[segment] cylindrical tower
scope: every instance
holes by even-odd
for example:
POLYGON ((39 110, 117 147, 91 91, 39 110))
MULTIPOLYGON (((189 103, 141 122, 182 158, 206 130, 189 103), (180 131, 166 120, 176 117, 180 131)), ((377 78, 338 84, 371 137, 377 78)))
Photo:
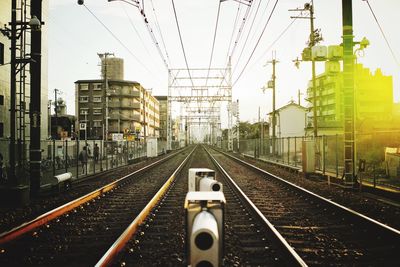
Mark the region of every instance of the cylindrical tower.
POLYGON ((124 63, 122 58, 121 58, 112 57, 102 58, 101 71, 102 76, 104 79, 105 67, 107 67, 107 79, 118 80, 124 80, 124 63))

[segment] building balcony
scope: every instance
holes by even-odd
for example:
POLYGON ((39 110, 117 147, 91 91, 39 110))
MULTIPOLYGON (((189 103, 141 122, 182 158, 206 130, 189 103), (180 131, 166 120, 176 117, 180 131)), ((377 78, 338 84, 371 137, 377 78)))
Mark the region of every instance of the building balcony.
POLYGON ((117 114, 109 114, 109 120, 113 120, 128 121, 135 121, 140 122, 140 116, 139 114, 127 115, 121 114, 115 113, 117 114))
POLYGON ((109 108, 120 108, 121 104, 120 102, 109 102, 108 105, 109 108))
POLYGON ((140 103, 136 102, 128 101, 122 101, 121 106, 119 106, 123 109, 140 109, 140 103))

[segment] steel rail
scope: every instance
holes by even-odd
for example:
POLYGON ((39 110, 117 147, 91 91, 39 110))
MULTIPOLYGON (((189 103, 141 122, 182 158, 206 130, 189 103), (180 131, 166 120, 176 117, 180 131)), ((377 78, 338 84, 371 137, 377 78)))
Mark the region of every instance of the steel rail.
POLYGON ((158 204, 159 200, 163 197, 174 181, 176 177, 195 150, 197 149, 197 145, 182 162, 161 188, 159 190, 148 203, 139 214, 119 237, 112 245, 98 262, 95 266, 97 267, 104 266, 108 266, 112 261, 115 256, 124 248, 126 244, 137 231, 141 223, 146 220, 152 209, 158 204))
POLYGON ((208 154, 214 163, 218 168, 224 175, 237 191, 246 202, 255 212, 271 231, 274 236, 277 240, 279 245, 281 245, 284 252, 291 264, 291 266, 308 266, 304 261, 290 245, 273 225, 264 215, 257 207, 247 196, 219 163, 211 154, 207 149, 205 149, 208 154))
POLYGON ((309 195, 329 205, 336 207, 342 211, 352 215, 359 219, 369 223, 375 226, 379 226, 383 230, 396 235, 400 238, 400 230, 394 228, 389 226, 369 217, 354 210, 337 203, 329 199, 323 197, 306 189, 299 186, 269 172, 242 160, 222 151, 214 149, 216 151, 225 155, 230 158, 262 173, 282 182, 283 183, 292 187, 299 191, 309 195))
POLYGON ((111 190, 117 186, 126 179, 134 175, 136 175, 156 166, 180 153, 182 151, 179 151, 146 166, 129 174, 124 176, 113 182, 91 192, 81 197, 71 201, 59 207, 45 213, 30 221, 24 223, 8 231, 4 232, 0 234, 0 245, 11 241, 32 230, 37 228, 75 208, 97 197, 102 194, 107 192, 111 190))

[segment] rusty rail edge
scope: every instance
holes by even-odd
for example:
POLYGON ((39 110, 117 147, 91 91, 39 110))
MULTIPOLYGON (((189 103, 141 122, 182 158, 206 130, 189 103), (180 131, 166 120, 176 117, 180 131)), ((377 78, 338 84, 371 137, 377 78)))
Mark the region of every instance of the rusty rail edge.
POLYGON ((99 261, 97 262, 96 267, 108 266, 112 261, 115 256, 124 248, 126 244, 136 232, 141 223, 146 220, 152 209, 156 206, 159 201, 164 195, 171 185, 175 179, 177 174, 183 167, 195 150, 197 145, 182 162, 179 166, 169 178, 166 182, 153 197, 147 205, 143 209, 139 214, 126 229, 119 237, 111 246, 99 261))
POLYGON ((77 199, 71 201, 59 207, 47 212, 28 222, 26 222, 8 231, 4 232, 0 234, 0 245, 9 242, 34 229, 40 226, 45 224, 50 221, 83 204, 93 199, 102 194, 111 190, 124 180, 129 177, 145 171, 155 166, 160 164, 165 161, 178 154, 182 152, 180 151, 175 153, 174 153, 169 156, 152 163, 142 168, 122 177, 115 181, 111 183, 93 191, 77 199))
POLYGON ((289 244, 286 240, 273 225, 264 215, 257 207, 247 196, 235 182, 225 170, 219 163, 211 154, 206 148, 206 152, 207 152, 214 163, 234 187, 237 190, 247 203, 257 214, 270 230, 279 243, 285 251, 285 254, 290 258, 286 260, 290 261, 291 266, 304 266, 302 267, 308 266, 304 261, 297 253, 289 244))
POLYGON ((295 188, 300 191, 309 195, 321 201, 329 204, 336 207, 343 211, 351 214, 373 225, 378 226, 392 234, 397 235, 400 239, 400 230, 396 229, 392 227, 382 223, 365 215, 354 210, 337 203, 329 199, 323 197, 317 194, 299 186, 269 172, 251 164, 242 160, 222 151, 217 150, 213 149, 219 153, 223 154, 241 163, 262 173, 272 177, 282 182, 295 188))

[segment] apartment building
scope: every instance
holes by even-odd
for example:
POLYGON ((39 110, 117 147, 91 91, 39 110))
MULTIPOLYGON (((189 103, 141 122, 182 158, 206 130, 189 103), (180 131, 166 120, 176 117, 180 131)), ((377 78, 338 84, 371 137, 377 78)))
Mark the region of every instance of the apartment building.
MULTIPOLYGON (((138 82, 131 81, 108 79, 108 93, 105 92, 104 80, 79 80, 75 82, 76 114, 78 119, 77 126, 79 128, 79 123, 86 122, 87 139, 103 139, 104 134, 108 132, 107 140, 111 140, 113 133, 122 133, 126 135, 135 135, 136 138, 143 138, 149 136, 153 136, 158 137, 159 119, 159 104, 156 98, 148 91, 142 87, 138 82), (108 118, 106 122, 106 109, 108 112, 108 118)), ((80 137, 84 138, 84 131, 80 131, 80 137)))
POLYGON ((167 131, 168 107, 168 97, 166 96, 155 96, 155 98, 159 101, 159 105, 160 111, 159 110, 160 117, 159 136, 161 140, 167 140, 167 131))
MULTIPOLYGON (((392 76, 384 76, 379 68, 373 74, 368 68, 364 68, 360 63, 355 66, 355 104, 356 124, 358 128, 363 127, 367 128, 369 124, 374 124, 378 122, 390 121, 393 116, 393 85, 392 76)), ((316 77, 316 107, 318 130, 320 134, 333 134, 343 130, 343 72, 332 72, 326 71, 316 77)), ((313 100, 312 81, 308 83, 307 96, 309 112, 307 115, 307 133, 313 132, 313 100)))

